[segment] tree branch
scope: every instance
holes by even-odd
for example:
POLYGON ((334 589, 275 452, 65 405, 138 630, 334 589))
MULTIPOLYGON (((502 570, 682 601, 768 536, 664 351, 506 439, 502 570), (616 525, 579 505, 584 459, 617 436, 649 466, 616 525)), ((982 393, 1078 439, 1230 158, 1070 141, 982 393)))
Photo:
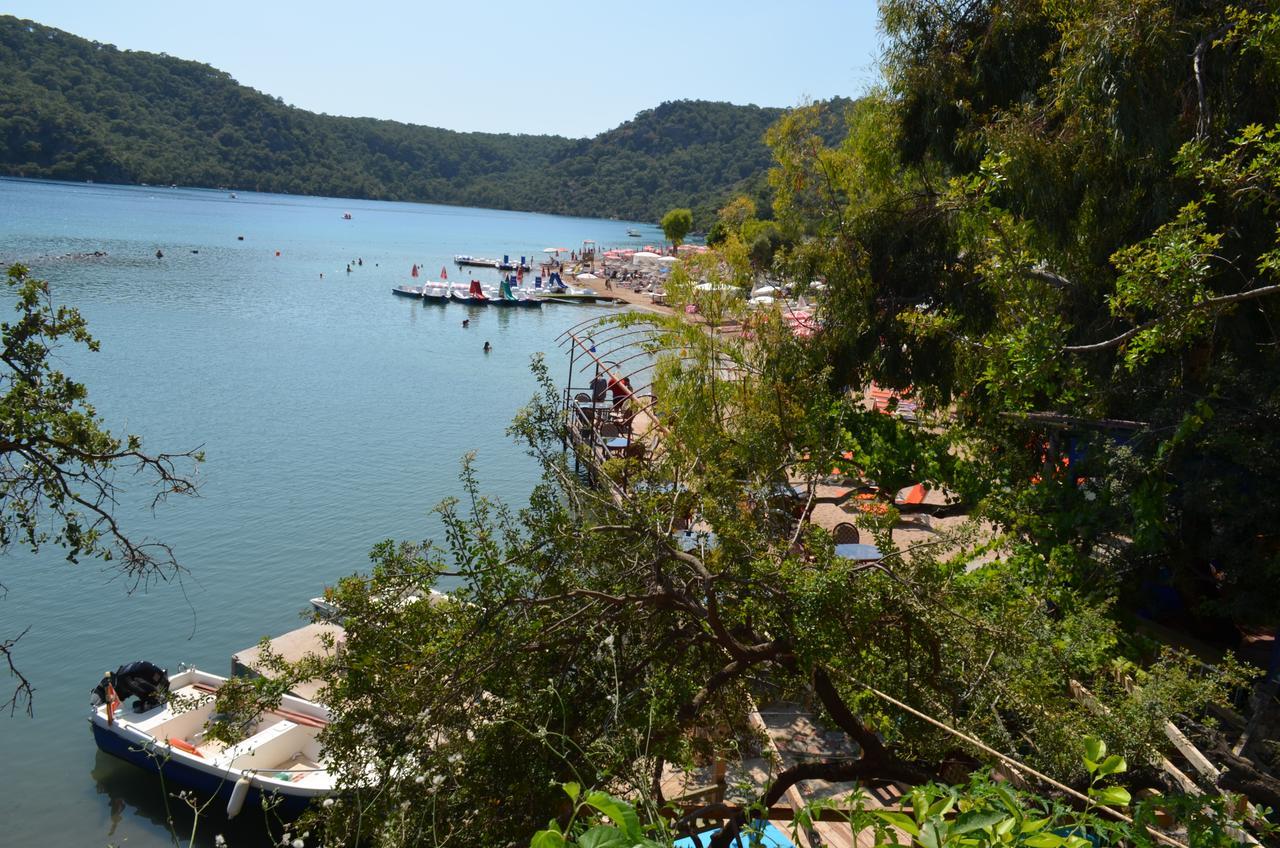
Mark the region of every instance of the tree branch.
MULTIPOLYGON (((766 810, 776 804, 791 787, 798 783, 809 780, 819 780, 827 782, 845 782, 875 778, 897 779, 883 772, 880 764, 863 758, 852 762, 846 760, 802 763, 780 773, 758 804, 747 810, 739 809, 730 814, 724 825, 711 839, 709 848, 728 848, 745 824, 759 817, 761 809, 766 810)), ((721 804, 697 809, 682 817, 681 823, 713 813, 726 811, 727 807, 721 804)))
POLYGON ((1077 353, 1090 353, 1104 350, 1121 345, 1140 333, 1174 317, 1195 311, 1258 298, 1280 293, 1280 285, 1270 285, 1235 294, 1211 298, 1175 311, 1170 314, 1157 317, 1108 340, 1084 345, 1068 345, 1063 348, 1064 352, 1077 353))
POLYGON ((29 630, 29 626, 17 636, 0 643, 0 653, 5 659, 10 676, 17 679, 17 684, 13 693, 7 704, 12 717, 21 702, 25 701, 25 710, 29 718, 33 715, 33 699, 34 689, 26 677, 19 671, 13 660, 12 649, 20 639, 24 637, 29 630))

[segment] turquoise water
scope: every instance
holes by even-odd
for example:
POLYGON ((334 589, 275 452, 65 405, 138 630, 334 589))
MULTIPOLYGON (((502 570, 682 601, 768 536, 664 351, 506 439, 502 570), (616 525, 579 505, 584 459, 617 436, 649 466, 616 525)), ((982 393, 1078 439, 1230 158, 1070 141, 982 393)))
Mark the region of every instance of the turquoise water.
MULTIPOLYGON (((0 604, 0 638, 31 628, 19 644, 18 661, 37 687, 34 718, 1 716, 0 845, 169 845, 158 782, 96 751, 85 718, 89 691, 106 669, 143 657, 173 669, 182 661, 225 674, 231 653, 296 626, 308 599, 341 576, 365 568, 370 547, 384 538, 425 539, 438 532, 429 509, 457 491, 460 456, 473 449, 486 491, 519 504, 534 483, 537 470, 504 429, 535 388, 527 363, 540 350, 559 366, 555 335, 603 308, 566 306, 501 311, 423 304, 390 295, 417 262, 432 278, 447 264, 451 279, 462 279, 450 261, 453 254, 542 256, 543 247, 625 243, 632 223, 425 205, 179 189, 79 185, 0 179, 0 263, 23 262, 52 284, 56 300, 78 306, 103 348, 96 355, 69 348, 60 353, 63 369, 89 386, 92 401, 113 431, 139 433, 150 451, 204 448, 200 498, 172 500, 155 512, 126 506, 121 515, 130 533, 168 541, 190 573, 186 580, 132 594, 95 560, 72 566, 53 548, 36 557, 15 549, 0 557, 0 581, 9 591, 0 604), (105 250, 102 258, 66 257, 105 250)), ((233 845, 261 844, 264 835, 250 826, 233 845)), ((474 275, 496 283, 496 271, 474 275)))

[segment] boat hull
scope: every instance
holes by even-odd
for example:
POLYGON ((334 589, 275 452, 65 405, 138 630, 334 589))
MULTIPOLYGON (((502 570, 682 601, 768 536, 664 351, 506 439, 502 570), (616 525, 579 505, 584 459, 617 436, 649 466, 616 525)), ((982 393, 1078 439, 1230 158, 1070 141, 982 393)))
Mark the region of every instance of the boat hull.
POLYGON ((518 308, 540 307, 542 303, 538 300, 523 298, 507 298, 503 297, 490 299, 490 303, 496 306, 518 308))
MULTIPOLYGON (((204 798, 217 797, 224 810, 234 788, 236 780, 221 773, 212 773, 188 765, 175 756, 170 756, 164 745, 150 745, 129 740, 93 722, 92 726, 95 743, 101 751, 163 778, 166 793, 172 785, 194 791, 204 798)), ((316 795, 303 796, 270 790, 251 784, 243 809, 248 810, 260 809, 264 796, 282 818, 295 818, 301 814, 316 795)))
POLYGON ((397 287, 392 289, 393 294, 403 297, 414 298, 423 298, 422 291, 407 287, 397 287))

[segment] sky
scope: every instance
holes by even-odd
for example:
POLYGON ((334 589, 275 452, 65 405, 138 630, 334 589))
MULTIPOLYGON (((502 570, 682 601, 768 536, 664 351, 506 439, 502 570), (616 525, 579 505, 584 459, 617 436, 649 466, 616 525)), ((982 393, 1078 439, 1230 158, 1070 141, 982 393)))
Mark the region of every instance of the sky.
POLYGON ((556 134, 574 137, 593 136, 669 99, 703 99, 783 107, 837 95, 858 96, 876 80, 876 0, 795 0, 791 2, 700 0, 584 4, 549 0, 456 0, 452 2, 237 0, 195 3, 182 0, 9 0, 0 10, 103 43, 205 62, 231 74, 238 81, 304 109, 336 115, 368 116, 467 131, 556 134))

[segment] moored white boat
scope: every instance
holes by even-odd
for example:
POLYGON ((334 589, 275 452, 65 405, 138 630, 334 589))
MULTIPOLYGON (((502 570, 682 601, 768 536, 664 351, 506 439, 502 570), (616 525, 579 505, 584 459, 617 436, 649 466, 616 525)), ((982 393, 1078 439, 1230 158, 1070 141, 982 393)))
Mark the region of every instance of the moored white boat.
MULTIPOLYGON (((216 692, 228 679, 192 668, 168 678, 168 699, 161 697, 140 704, 144 709, 139 713, 109 696, 93 708, 89 717, 96 745, 103 751, 163 777, 168 784, 181 786, 203 795, 217 795, 227 803, 227 815, 234 815, 244 807, 257 807, 263 797, 278 801, 277 812, 288 817, 300 813, 310 801, 332 794, 336 784, 324 761, 317 735, 330 719, 325 706, 286 694, 277 710, 262 714, 245 729, 246 738, 231 746, 205 736, 205 727, 213 712, 216 692)), ((128 702, 127 681, 120 679, 117 684, 128 702)))

